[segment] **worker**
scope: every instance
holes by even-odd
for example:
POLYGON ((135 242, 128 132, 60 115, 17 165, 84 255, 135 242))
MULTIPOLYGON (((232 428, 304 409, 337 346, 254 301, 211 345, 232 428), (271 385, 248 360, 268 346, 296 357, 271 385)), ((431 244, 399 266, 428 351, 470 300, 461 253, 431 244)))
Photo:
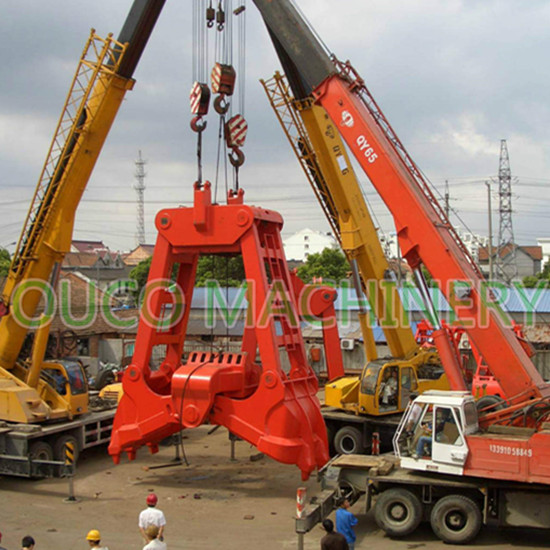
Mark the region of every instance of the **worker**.
POLYGON ((384 371, 384 381, 382 385, 381 392, 381 404, 385 406, 391 406, 397 404, 397 392, 398 386, 397 377, 397 373, 396 369, 389 369, 389 368, 384 371))
POLYGON ((356 536, 353 528, 358 522, 357 518, 348 510, 351 506, 348 499, 344 499, 340 507, 336 512, 336 530, 344 536, 348 544, 349 550, 354 550, 355 546, 356 536))
POLYGON ((95 550, 108 550, 107 547, 101 545, 101 536, 99 531, 95 529, 91 529, 88 533, 86 537, 90 547, 95 550))
POLYGON ((21 544, 22 550, 33 550, 35 546, 35 541, 33 537, 29 535, 23 537, 21 544))
POLYGON ((423 435, 420 436, 418 440, 416 449, 416 453, 413 454, 413 458, 421 458, 425 456, 431 456, 432 440, 432 426, 430 422, 427 422, 422 424, 423 435))
POLYGON ((47 369, 51 371, 52 378, 55 380, 56 390, 59 395, 66 395, 66 385, 67 381, 64 375, 60 372, 54 369, 47 369))
POLYGON ((349 550, 349 546, 345 537, 343 534, 334 531, 334 525, 333 521, 329 519, 325 519, 322 523, 323 527, 327 534, 321 539, 321 550, 349 550))
POLYGON ((406 431, 409 435, 412 433, 417 423, 420 418, 423 409, 422 405, 414 402, 418 395, 416 392, 412 392, 409 396, 409 405, 410 409, 406 426, 406 431))
POLYGON ((145 533, 147 540, 147 544, 143 548, 143 550, 167 550, 167 545, 163 541, 159 540, 159 528, 155 525, 150 525, 145 529, 145 533))
POLYGON ((147 544, 148 540, 145 531, 149 525, 153 525, 157 526, 159 530, 158 537, 161 542, 164 537, 164 530, 166 523, 165 517, 162 511, 156 508, 158 502, 158 498, 156 494, 150 493, 146 499, 147 508, 142 511, 139 516, 139 521, 138 523, 141 535, 147 544))

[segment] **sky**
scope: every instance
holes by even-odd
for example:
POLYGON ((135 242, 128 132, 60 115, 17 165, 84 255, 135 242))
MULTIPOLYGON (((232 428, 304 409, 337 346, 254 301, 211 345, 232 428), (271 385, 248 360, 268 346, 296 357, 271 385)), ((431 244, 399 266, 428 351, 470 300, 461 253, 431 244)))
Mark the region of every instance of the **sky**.
MULTIPOLYGON (((500 140, 506 138, 513 180, 513 224, 517 244, 535 244, 536 238, 550 236, 546 223, 550 204, 550 72, 546 56, 550 48, 550 0, 493 0, 302 0, 299 7, 328 48, 342 60, 350 59, 414 160, 441 194, 448 180, 454 224, 465 222, 472 232, 486 235, 488 223, 486 181, 492 181, 493 226, 498 230, 498 177, 500 140)), ((134 76, 136 83, 124 100, 77 211, 74 239, 101 239, 113 250, 131 250, 136 244, 137 215, 134 171, 139 150, 146 161, 145 220, 146 242, 155 242, 154 214, 161 208, 192 204, 192 186, 197 177, 196 136, 190 129, 189 91, 193 81, 192 1, 168 0, 134 76)), ((101 36, 118 35, 132 1, 128 0, 31 0, 5 1, 0 3, 0 133, 0 245, 13 251, 76 67, 91 27, 101 36)), ((326 232, 330 229, 269 105, 258 79, 271 77, 279 65, 264 26, 251 0, 233 0, 232 8, 245 1, 246 39, 238 44, 235 22, 233 56, 244 95, 233 96, 233 112, 244 112, 249 126, 239 178, 247 202, 280 211, 285 220, 283 237, 306 227, 326 232)), ((218 183, 218 201, 223 201, 225 183, 223 163, 216 168, 218 122, 211 108, 203 145, 205 179, 218 183)), ((358 175, 378 226, 388 235, 394 230, 391 216, 360 169, 358 175)), ((214 28, 207 67, 214 64, 214 28)))

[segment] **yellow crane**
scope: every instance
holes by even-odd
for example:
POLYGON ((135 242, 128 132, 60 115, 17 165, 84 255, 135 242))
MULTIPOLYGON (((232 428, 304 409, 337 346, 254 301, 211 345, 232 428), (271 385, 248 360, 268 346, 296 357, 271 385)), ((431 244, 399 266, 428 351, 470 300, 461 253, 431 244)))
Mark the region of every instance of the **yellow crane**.
POLYGON ((76 210, 106 138, 127 90, 134 86, 133 73, 165 0, 136 0, 117 40, 111 35, 104 39, 98 36, 93 29, 83 51, 65 103, 14 254, 1 298, 0 343, 0 419, 18 423, 34 423, 57 419, 71 419, 88 411, 88 388, 82 367, 76 362, 44 362, 48 334, 48 319, 43 317, 37 324, 31 360, 20 361, 19 356, 29 329, 28 320, 33 318, 41 299, 48 294, 48 283, 55 289, 60 265, 71 244, 76 210))
POLYGON ((272 107, 352 268, 352 274, 360 274, 362 289, 365 293, 372 311, 382 327, 391 354, 391 358, 378 358, 366 310, 359 311, 361 329, 365 345, 366 362, 360 376, 346 376, 329 382, 325 387, 325 421, 336 451, 342 453, 360 452, 369 448, 372 432, 380 433, 383 443, 389 444, 398 420, 398 414, 405 410, 412 392, 420 393, 430 389, 450 389, 436 351, 422 348, 416 342, 411 328, 398 321, 406 319, 404 309, 391 276, 391 271, 360 186, 339 133, 323 108, 314 104, 312 97, 295 98, 285 77, 278 72, 270 79, 262 82, 272 107))

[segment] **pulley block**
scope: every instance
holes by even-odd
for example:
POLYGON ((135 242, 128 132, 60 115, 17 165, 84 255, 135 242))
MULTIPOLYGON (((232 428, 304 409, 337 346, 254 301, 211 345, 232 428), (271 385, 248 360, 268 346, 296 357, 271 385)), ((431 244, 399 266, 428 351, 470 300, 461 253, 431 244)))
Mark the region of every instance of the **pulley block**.
POLYGON ((230 96, 233 94, 236 78, 236 73, 234 69, 231 65, 216 63, 213 68, 211 74, 211 84, 212 92, 216 94, 224 94, 230 96))
POLYGON ((207 84, 202 83, 195 81, 191 89, 190 96, 190 105, 192 114, 201 116, 207 114, 208 112, 210 97, 210 90, 207 84))
POLYGON ((244 117, 240 114, 236 114, 227 121, 225 125, 225 138, 228 147, 240 147, 244 146, 247 133, 248 125, 244 117))

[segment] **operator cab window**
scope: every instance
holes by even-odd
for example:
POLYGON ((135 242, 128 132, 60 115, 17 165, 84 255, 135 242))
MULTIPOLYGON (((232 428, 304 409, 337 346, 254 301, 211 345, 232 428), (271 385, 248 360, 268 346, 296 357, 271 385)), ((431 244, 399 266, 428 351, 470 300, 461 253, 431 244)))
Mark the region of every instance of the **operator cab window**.
POLYGON ((437 407, 435 414, 435 440, 439 443, 459 446, 463 444, 456 413, 451 407, 437 407))
POLYGON ((78 363, 65 363, 65 369, 68 377, 72 395, 82 394, 87 392, 87 384, 84 378, 82 370, 78 363))

